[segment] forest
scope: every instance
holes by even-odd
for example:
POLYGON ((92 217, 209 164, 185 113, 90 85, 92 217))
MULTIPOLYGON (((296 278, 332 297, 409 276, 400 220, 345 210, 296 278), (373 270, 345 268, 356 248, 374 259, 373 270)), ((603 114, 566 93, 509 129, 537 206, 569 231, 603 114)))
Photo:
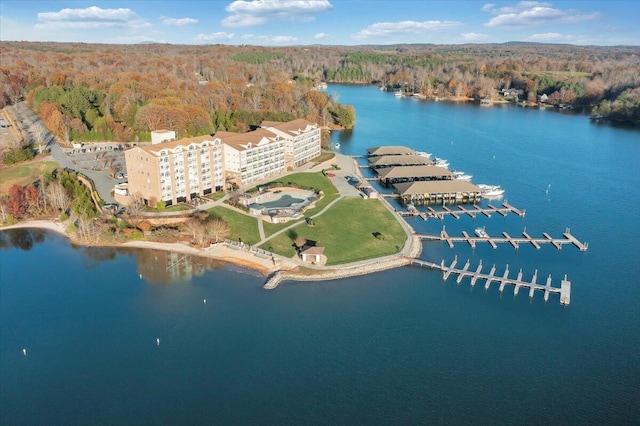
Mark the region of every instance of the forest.
POLYGON ((336 96, 314 88, 321 82, 356 84, 374 84, 409 93, 418 93, 426 98, 501 99, 506 89, 515 89, 520 101, 535 104, 544 94, 549 104, 586 108, 598 117, 640 125, 640 47, 606 47, 517 43, 473 45, 321 46, 281 47, 210 45, 191 46, 159 44, 119 45, 71 43, 1 42, 0 47, 0 107, 25 100, 54 134, 64 141, 116 140, 121 141, 147 141, 153 129, 174 129, 180 137, 208 134, 219 130, 244 131, 266 119, 284 121, 303 117, 329 128, 351 128, 356 118, 353 107, 341 104, 336 96))

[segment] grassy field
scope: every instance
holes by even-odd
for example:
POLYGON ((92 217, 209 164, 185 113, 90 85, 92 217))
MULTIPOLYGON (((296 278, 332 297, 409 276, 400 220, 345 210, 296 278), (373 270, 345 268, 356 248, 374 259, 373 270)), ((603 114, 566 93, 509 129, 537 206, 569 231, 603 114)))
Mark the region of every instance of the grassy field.
MULTIPOLYGON (((338 192, 329 179, 320 172, 316 173, 299 173, 286 176, 273 182, 283 182, 283 184, 291 183, 295 183, 301 186, 314 188, 323 191, 324 195, 321 199, 317 201, 315 207, 307 210, 304 214, 306 216, 311 216, 320 211, 339 196, 338 192)), ((291 221, 281 224, 264 223, 264 227, 265 235, 268 236, 296 222, 291 221)), ((298 221, 302 221, 301 217, 298 221)))
POLYGON ((215 215, 223 219, 227 223, 230 228, 231 232, 228 238, 236 241, 240 238, 244 243, 252 245, 260 241, 260 237, 257 220, 255 217, 249 216, 233 210, 223 207, 215 207, 208 210, 209 214, 215 215))
POLYGON ((328 265, 340 264, 397 253, 401 250, 406 240, 406 235, 394 216, 384 206, 379 200, 367 200, 359 198, 345 198, 336 203, 330 210, 315 219, 315 227, 310 227, 305 222, 265 243, 263 248, 272 247, 273 251, 284 256, 290 257, 294 255, 293 240, 296 236, 300 236, 308 240, 315 241, 318 246, 325 247, 325 254, 328 259, 328 265), (384 240, 375 237, 375 233, 383 233, 384 240))
POLYGON ((9 188, 15 184, 22 185, 27 185, 35 181, 47 171, 51 171, 58 167, 58 163, 51 161, 36 161, 9 166, 3 166, 0 169, 0 195, 8 194, 9 188))

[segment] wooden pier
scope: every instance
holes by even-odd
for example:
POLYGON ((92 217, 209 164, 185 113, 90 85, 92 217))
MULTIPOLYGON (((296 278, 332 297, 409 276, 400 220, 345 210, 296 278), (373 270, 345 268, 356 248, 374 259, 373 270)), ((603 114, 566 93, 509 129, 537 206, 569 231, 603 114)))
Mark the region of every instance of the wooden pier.
MULTIPOLYGON (((475 218, 478 214, 482 214, 490 218, 492 213, 496 213, 506 217, 510 213, 516 214, 517 216, 524 217, 525 215, 525 211, 514 207, 505 202, 500 208, 489 204, 486 209, 477 205, 473 205, 473 209, 468 209, 461 205, 457 205, 457 210, 452 209, 444 205, 441 210, 436 210, 433 208, 428 206, 424 215, 409 211, 405 212, 397 212, 403 216, 417 216, 429 218, 430 217, 443 220, 446 215, 450 215, 456 219, 459 219, 461 215, 467 215, 470 217, 475 218)), ((388 195, 382 195, 386 197, 388 195)))
POLYGON ((544 231, 543 238, 533 238, 525 231, 522 232, 523 237, 511 237, 507 232, 502 232, 502 237, 493 237, 488 235, 483 237, 471 236, 463 230, 461 237, 457 237, 451 236, 443 229, 439 235, 427 234, 415 234, 420 238, 427 240, 437 240, 446 242, 450 248, 454 248, 454 243, 459 242, 466 242, 474 249, 478 242, 486 242, 496 250, 498 243, 508 243, 512 245, 514 249, 518 249, 520 244, 532 244, 536 249, 540 249, 541 244, 551 244, 558 250, 562 249, 562 245, 570 244, 576 247, 581 251, 586 251, 588 248, 588 243, 582 243, 576 237, 571 234, 568 228, 563 234, 563 238, 554 238, 544 231))
POLYGON ((529 289, 529 297, 533 298, 536 290, 543 292, 544 301, 547 302, 551 293, 559 294, 561 305, 570 305, 571 284, 566 275, 560 284, 560 287, 553 287, 551 275, 548 276, 545 284, 537 284, 538 271, 536 269, 531 281, 523 281, 523 271, 520 269, 515 279, 509 277, 509 264, 502 275, 495 275, 496 267, 494 264, 488 273, 482 273, 483 266, 481 260, 476 270, 469 270, 470 266, 470 260, 466 262, 462 269, 456 268, 458 260, 456 256, 449 266, 445 265, 444 260, 439 264, 432 262, 416 259, 411 259, 411 264, 422 267, 426 266, 432 269, 440 269, 443 273, 443 280, 446 281, 450 275, 459 275, 456 279, 457 284, 460 284, 465 277, 470 277, 470 284, 473 288, 479 279, 485 281, 485 290, 488 290, 493 282, 499 283, 499 292, 502 293, 507 285, 512 285, 514 288, 514 296, 516 296, 522 287, 529 289))

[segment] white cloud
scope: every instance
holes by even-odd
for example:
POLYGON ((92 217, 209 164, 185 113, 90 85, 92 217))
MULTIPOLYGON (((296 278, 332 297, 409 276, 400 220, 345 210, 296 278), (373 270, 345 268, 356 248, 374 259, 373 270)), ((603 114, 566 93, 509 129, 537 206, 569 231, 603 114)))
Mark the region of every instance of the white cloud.
POLYGON ((325 12, 329 10, 333 7, 329 0, 253 0, 249 1, 241 0, 235 0, 225 8, 231 15, 222 20, 222 24, 231 27, 242 27, 262 25, 270 20, 294 20, 307 21, 315 19, 315 14, 325 12))
POLYGON ((218 32, 207 34, 199 34, 193 39, 196 41, 226 41, 230 40, 234 37, 234 33, 218 32))
POLYGON ((39 22, 35 26, 36 29, 46 29, 50 30, 65 29, 84 29, 107 28, 138 28, 150 27, 149 23, 138 17, 136 13, 127 8, 109 9, 104 9, 94 6, 83 9, 71 9, 67 8, 63 9, 58 12, 46 12, 38 13, 37 18, 39 22))
POLYGON ((330 35, 326 33, 320 32, 322 33, 319 33, 315 34, 313 38, 317 40, 321 40, 330 37, 330 35))
POLYGON ((286 43, 290 44, 300 41, 297 37, 292 36, 276 35, 260 35, 246 34, 242 36, 242 39, 249 41, 257 41, 265 43, 273 43, 282 44, 286 43))
POLYGON ((162 23, 166 25, 181 26, 191 25, 193 24, 197 24, 200 22, 196 19, 190 18, 173 18, 162 16, 161 17, 162 23))
POLYGON ((601 15, 599 12, 591 12, 587 13, 572 9, 563 10, 551 7, 553 5, 548 3, 529 1, 524 1, 512 6, 497 8, 491 4, 484 5, 481 10, 496 15, 483 25, 492 28, 515 28, 527 26, 535 26, 551 24, 567 24, 580 22, 588 20, 598 19, 601 15))
POLYGON ((488 3, 484 5, 483 6, 481 9, 482 11, 489 12, 495 8, 496 4, 492 3, 488 3))
POLYGON ((410 21, 402 21, 400 22, 385 22, 372 24, 353 36, 354 38, 363 39, 374 37, 385 37, 406 34, 417 34, 432 31, 446 30, 456 28, 463 24, 457 21, 426 21, 422 22, 410 21))
POLYGON ((470 32, 468 33, 464 33, 460 34, 462 38, 465 42, 473 43, 476 42, 486 41, 490 38, 489 37, 488 35, 484 34, 470 32))

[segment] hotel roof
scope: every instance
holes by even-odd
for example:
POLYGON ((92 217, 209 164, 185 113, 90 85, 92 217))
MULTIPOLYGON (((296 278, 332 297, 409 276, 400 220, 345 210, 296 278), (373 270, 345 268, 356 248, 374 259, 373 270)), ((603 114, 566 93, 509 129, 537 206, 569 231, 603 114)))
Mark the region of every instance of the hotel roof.
POLYGON ((404 146, 381 146, 379 147, 371 148, 367 149, 369 157, 370 156, 397 155, 404 155, 417 154, 414 150, 404 146))
POLYGON ((431 165, 424 165, 422 166, 401 166, 384 168, 379 170, 379 177, 384 179, 405 178, 436 177, 454 177, 453 173, 447 169, 442 167, 431 165))
POLYGON ((305 131, 310 127, 317 128, 317 124, 308 121, 304 119, 297 119, 292 121, 286 122, 263 121, 260 126, 262 128, 271 128, 275 129, 292 136, 296 136, 305 131))
POLYGON ((388 155, 372 157, 368 158, 370 162, 373 167, 396 166, 408 166, 429 165, 433 163, 429 158, 422 156, 414 154, 410 154, 408 155, 388 155))
POLYGON ((405 182, 393 185, 401 196, 410 195, 430 194, 439 193, 448 193, 481 192, 479 187, 467 181, 454 179, 454 180, 427 181, 405 182))
POLYGON ((240 151, 249 149, 248 143, 255 147, 266 140, 269 142, 275 142, 276 135, 267 129, 259 128, 253 131, 242 133, 218 132, 213 136, 221 139, 222 143, 240 151))

